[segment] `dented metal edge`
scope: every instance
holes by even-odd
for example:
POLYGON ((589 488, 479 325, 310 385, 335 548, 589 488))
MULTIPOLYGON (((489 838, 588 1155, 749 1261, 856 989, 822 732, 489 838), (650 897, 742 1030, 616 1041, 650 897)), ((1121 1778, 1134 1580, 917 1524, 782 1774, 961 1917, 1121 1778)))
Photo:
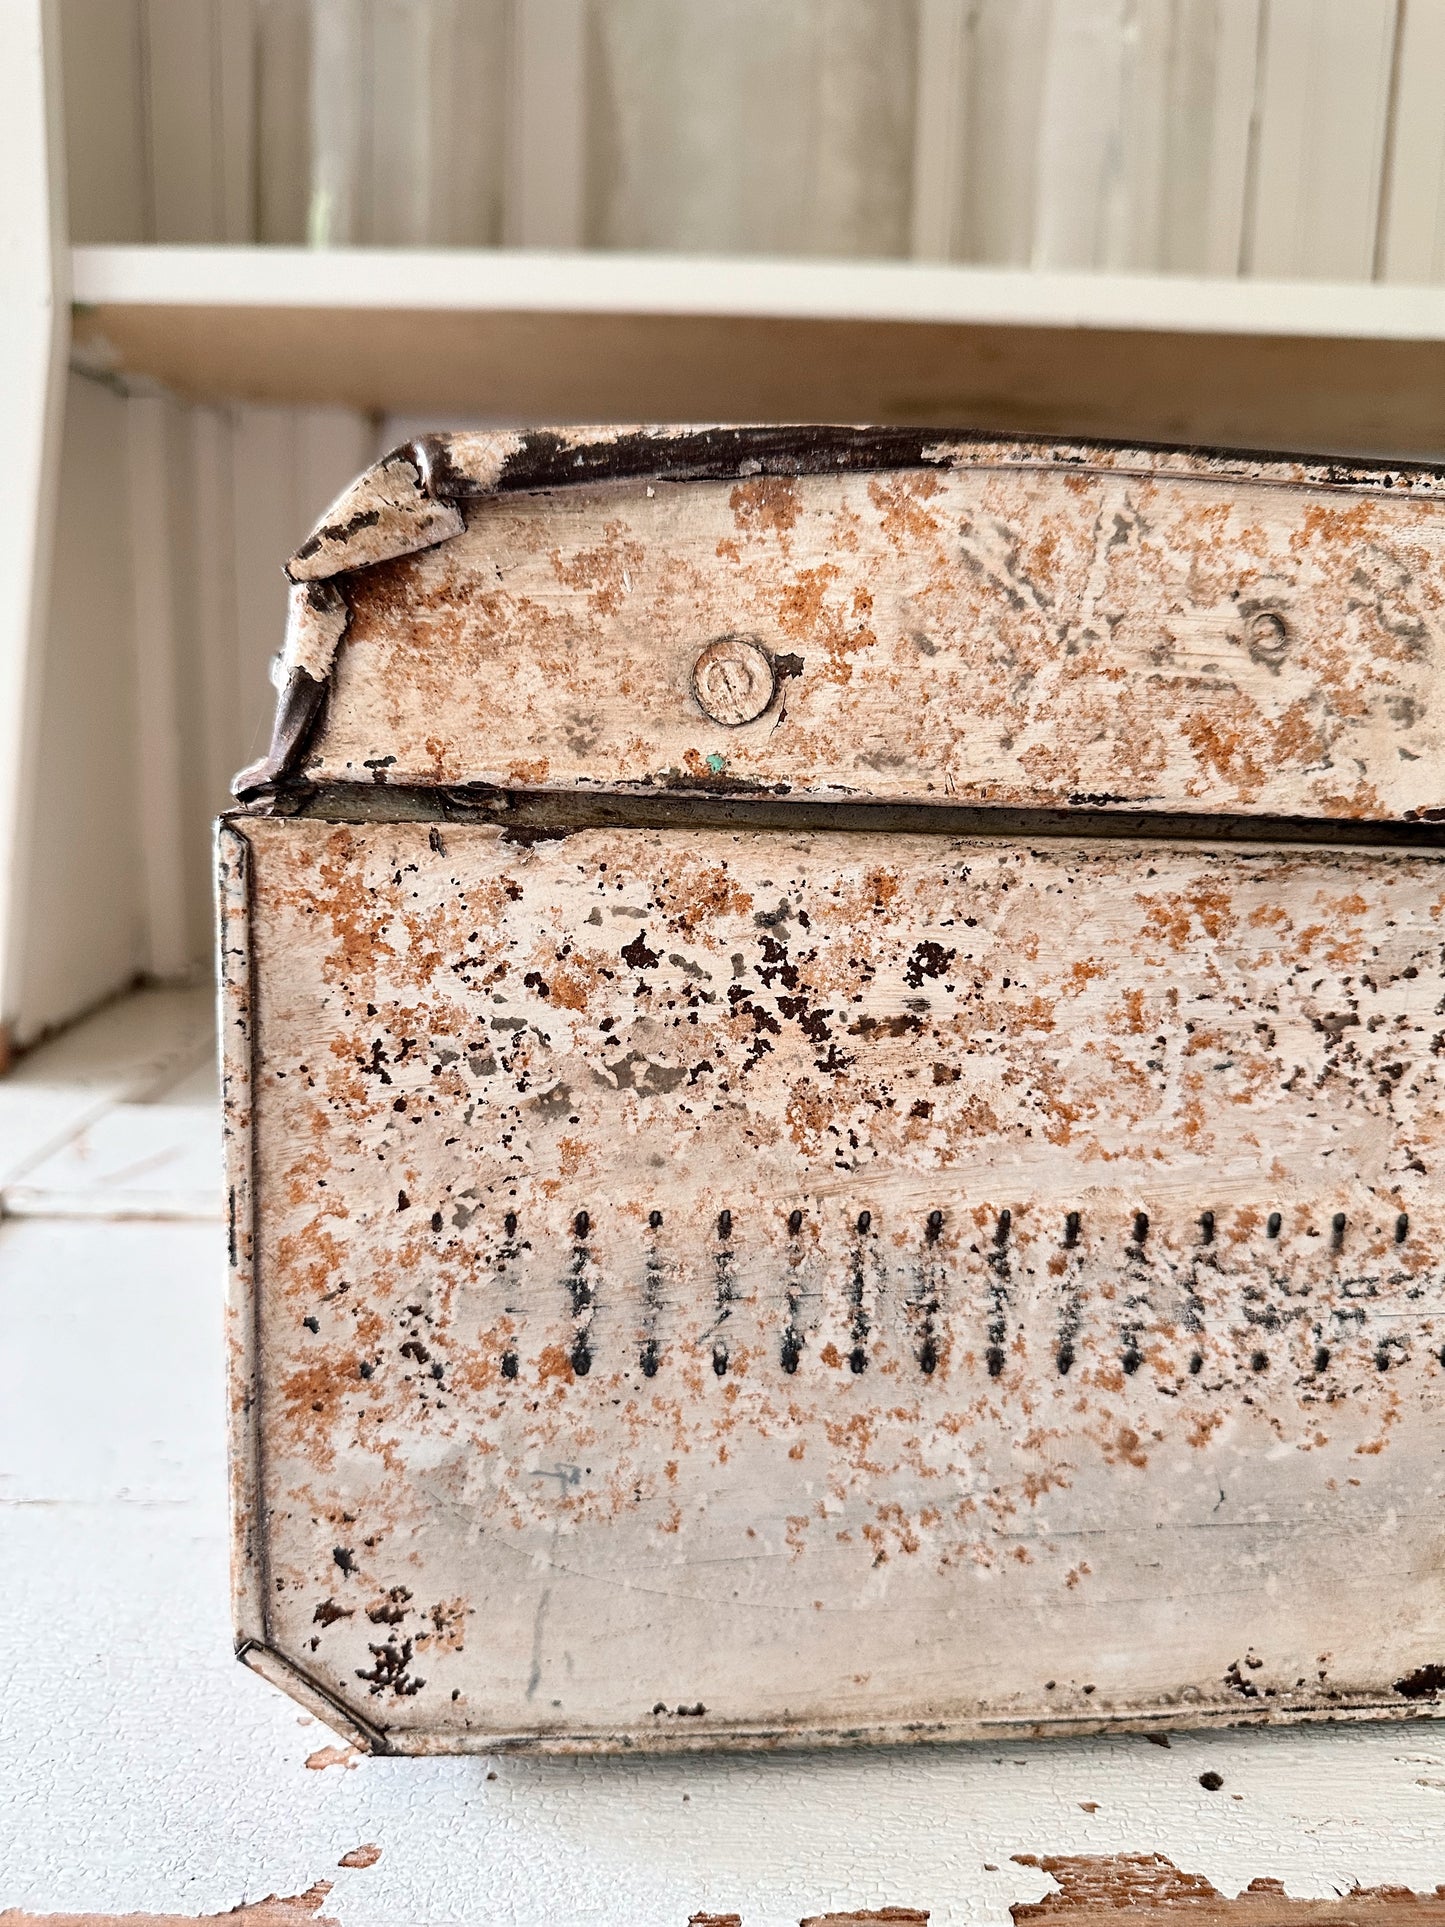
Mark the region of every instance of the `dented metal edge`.
POLYGON ((1316 456, 1113 439, 1079 440, 1008 435, 964 428, 912 428, 795 424, 545 428, 506 438, 462 433, 423 437, 410 449, 429 493, 458 500, 601 480, 637 479, 726 481, 760 475, 795 476, 918 467, 989 466, 1104 467, 1143 474, 1195 472, 1203 461, 1221 478, 1320 487, 1409 488, 1420 482, 1445 490, 1445 465, 1405 464, 1385 460, 1323 461, 1316 456), (477 451, 470 463, 460 458, 468 449, 477 451))
POLYGON ((321 720, 337 651, 345 639, 350 613, 342 578, 354 572, 438 546, 465 531, 464 507, 496 495, 628 479, 685 482, 926 468, 1038 468, 1170 476, 1295 487, 1445 494, 1445 466, 1376 462, 1330 463, 1307 457, 1134 442, 1009 438, 974 430, 869 428, 827 425, 701 426, 565 428, 431 435, 389 451, 342 492, 284 567, 291 591, 282 657, 283 678, 269 753, 236 776, 231 792, 242 802, 266 807, 272 794, 296 772, 321 720))
POLYGON ((240 803, 259 807, 263 812, 301 764, 324 716, 330 689, 329 670, 325 678, 318 678, 304 668, 291 669, 279 693, 269 749, 263 759, 243 769, 232 782, 232 793, 240 803))
MULTIPOLYGON (((1369 1699, 1333 1707, 1253 1710, 1183 1704, 1085 1717, 1023 1718, 864 1723, 845 1727, 789 1727, 741 1724, 687 1732, 674 1725, 654 1732, 623 1734, 595 1731, 537 1733, 396 1728, 365 1742, 372 1750, 413 1757, 491 1753, 562 1757, 695 1754, 704 1752, 763 1751, 786 1753, 834 1750, 861 1745, 906 1747, 922 1745, 1066 1738, 1300 1725, 1382 1723, 1445 1719, 1445 1705, 1389 1702, 1369 1699)), ((299 1670, 282 1660, 288 1680, 307 1679, 299 1670)), ((345 1716, 357 1722, 360 1718, 350 1709, 345 1716)))
POLYGON ((1445 823, 1432 818, 1374 819, 1229 814, 1125 808, 965 805, 952 801, 868 801, 844 792, 812 791, 804 797, 614 787, 606 790, 561 791, 330 782, 290 787, 272 798, 270 813, 338 823, 412 822, 491 825, 519 844, 550 840, 593 829, 821 830, 1043 841, 1184 842, 1193 848, 1250 846, 1264 853, 1292 845, 1339 850, 1370 848, 1445 852, 1445 823))
POLYGON ((227 1372, 229 1496, 232 1516, 231 1573, 233 1623, 240 1646, 265 1639, 267 1580, 262 1508, 259 1406, 259 1304, 255 1287, 254 1161, 254 979, 251 934, 251 844, 230 820, 223 819, 216 828, 218 943, 219 962, 218 1013, 228 1239, 227 1372))
POLYGON ((369 1723, 317 1681, 293 1660, 260 1640, 242 1638, 236 1645, 236 1658, 268 1682, 289 1695, 339 1737, 359 1749, 375 1755, 388 1755, 397 1752, 385 1730, 369 1723))

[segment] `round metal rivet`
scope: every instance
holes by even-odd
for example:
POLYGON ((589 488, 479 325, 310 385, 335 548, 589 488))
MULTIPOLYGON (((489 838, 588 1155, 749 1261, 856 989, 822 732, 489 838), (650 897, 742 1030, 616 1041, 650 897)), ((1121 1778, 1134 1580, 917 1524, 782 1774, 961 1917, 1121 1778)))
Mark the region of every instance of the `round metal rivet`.
POLYGON ((756 644, 742 637, 726 636, 709 643, 698 655, 692 671, 692 691, 701 709, 713 721, 728 728, 744 725, 761 716, 773 701, 776 685, 774 670, 766 653, 756 644))
POLYGON ((1254 616, 1250 625, 1251 638, 1255 645, 1266 650, 1276 650, 1282 647, 1288 639, 1287 625, 1283 617, 1274 611, 1261 611, 1254 616))

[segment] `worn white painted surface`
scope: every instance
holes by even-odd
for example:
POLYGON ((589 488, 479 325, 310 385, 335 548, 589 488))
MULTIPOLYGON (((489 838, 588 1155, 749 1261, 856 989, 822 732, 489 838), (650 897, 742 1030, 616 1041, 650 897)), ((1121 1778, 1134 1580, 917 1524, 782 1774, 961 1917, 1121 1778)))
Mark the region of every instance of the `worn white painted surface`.
POLYGON ((0 1223, 0 1705, 0 1907, 211 1910, 333 1879, 325 1910, 349 1927, 680 1927, 696 1908, 737 1909, 746 1927, 792 1927, 802 1914, 848 1903, 929 1906, 935 1927, 1007 1920, 1008 1902, 1044 1893, 1048 1877, 1010 1863, 1013 1853, 1160 1851, 1233 1893, 1255 1875, 1277 1876, 1297 1896, 1392 1880, 1427 1888, 1445 1879, 1445 1740, 1428 1728, 1367 1728, 1177 1737, 1167 1751, 1142 1739, 805 1756, 671 1760, 369 1760, 308 1771, 305 1762, 333 1739, 229 1656, 221 1389, 221 1226, 47 1221, 0 1223), (382 1848, 372 1868, 338 1871, 340 1856, 366 1841, 382 1848), (1225 1778, 1213 1794, 1197 1785, 1206 1768, 1225 1778))

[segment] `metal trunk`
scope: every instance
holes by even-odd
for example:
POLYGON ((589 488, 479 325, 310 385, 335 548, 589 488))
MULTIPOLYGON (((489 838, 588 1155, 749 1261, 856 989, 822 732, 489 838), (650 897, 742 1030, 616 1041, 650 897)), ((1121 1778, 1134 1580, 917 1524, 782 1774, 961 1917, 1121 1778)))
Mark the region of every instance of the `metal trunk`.
POLYGON ((830 429, 456 435, 402 449, 360 480, 298 554, 277 738, 219 832, 232 1236, 237 1612, 241 1655, 365 1744, 397 1752, 808 1744, 1434 1711, 1445 1684, 1442 1111, 1445 481, 1435 473, 830 429))

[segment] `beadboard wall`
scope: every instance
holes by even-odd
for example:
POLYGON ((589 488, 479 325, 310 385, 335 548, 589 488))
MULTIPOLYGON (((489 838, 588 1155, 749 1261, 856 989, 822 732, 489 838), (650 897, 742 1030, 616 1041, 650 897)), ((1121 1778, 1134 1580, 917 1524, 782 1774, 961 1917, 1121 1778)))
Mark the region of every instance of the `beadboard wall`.
POLYGON ((63 0, 71 231, 74 242, 576 246, 938 260, 1033 267, 1432 283, 1445 277, 1445 127, 1436 100, 1445 44, 1443 0, 717 0, 699 7, 682 0, 63 0))

